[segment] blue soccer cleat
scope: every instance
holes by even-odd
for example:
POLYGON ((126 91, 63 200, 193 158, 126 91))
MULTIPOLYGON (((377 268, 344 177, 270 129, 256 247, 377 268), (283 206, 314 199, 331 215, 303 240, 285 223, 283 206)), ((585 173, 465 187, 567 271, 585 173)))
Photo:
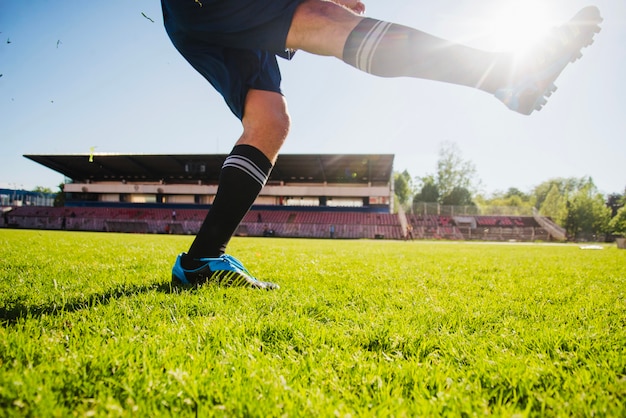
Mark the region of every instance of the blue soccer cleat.
POLYGON ((216 258, 209 258, 193 259, 197 262, 203 263, 200 267, 193 269, 185 269, 182 267, 181 260, 187 253, 181 253, 177 258, 172 270, 172 282, 174 285, 187 286, 197 286, 207 283, 214 283, 220 286, 229 287, 244 287, 270 290, 279 289, 278 285, 273 283, 260 281, 250 274, 240 261, 233 257, 225 254, 216 258))
POLYGON ((545 104, 548 98, 557 88, 554 82, 568 64, 582 57, 581 49, 592 44, 594 35, 601 30, 599 25, 603 20, 598 9, 594 6, 589 6, 579 11, 570 21, 555 29, 542 41, 540 46, 534 49, 520 60, 519 64, 529 66, 531 70, 513 79, 510 85, 497 89, 494 95, 512 110, 529 116, 535 110, 539 111, 545 104))

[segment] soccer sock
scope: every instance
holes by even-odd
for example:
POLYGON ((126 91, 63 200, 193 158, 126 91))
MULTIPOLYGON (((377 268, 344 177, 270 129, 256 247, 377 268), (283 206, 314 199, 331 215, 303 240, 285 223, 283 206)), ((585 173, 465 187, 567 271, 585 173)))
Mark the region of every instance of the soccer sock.
POLYGON ((409 27, 368 18, 364 18, 351 32, 344 47, 343 60, 354 67, 371 74, 384 77, 399 77, 404 76, 434 80, 474 87, 493 93, 498 88, 502 87, 503 77, 507 77, 511 59, 505 54, 488 52, 453 43, 409 27))
POLYGON ((218 189, 215 199, 198 233, 189 250, 187 259, 193 258, 218 257, 224 253, 227 245, 239 224, 252 205, 268 179, 272 166, 268 158, 258 149, 249 145, 236 145, 224 162, 220 173, 218 189))

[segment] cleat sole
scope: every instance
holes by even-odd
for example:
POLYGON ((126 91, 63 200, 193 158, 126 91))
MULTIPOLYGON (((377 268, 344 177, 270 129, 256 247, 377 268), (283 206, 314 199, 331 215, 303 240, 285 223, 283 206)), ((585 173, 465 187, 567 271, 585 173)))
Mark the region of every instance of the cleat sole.
POLYGON ((547 99, 558 89, 554 82, 569 63, 573 63, 583 57, 582 49, 594 44, 594 35, 602 30, 599 25, 603 20, 597 7, 591 6, 579 11, 571 20, 552 32, 552 37, 543 49, 555 57, 544 58, 545 67, 518 81, 516 85, 499 89, 494 95, 503 102, 510 109, 522 114, 529 115, 534 111, 540 111, 547 102, 547 99))

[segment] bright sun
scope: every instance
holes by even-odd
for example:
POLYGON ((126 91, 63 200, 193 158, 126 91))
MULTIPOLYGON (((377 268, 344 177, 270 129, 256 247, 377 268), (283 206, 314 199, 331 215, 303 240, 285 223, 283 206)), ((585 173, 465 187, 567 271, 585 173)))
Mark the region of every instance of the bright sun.
POLYGON ((518 50, 529 46, 552 28, 558 24, 550 19, 550 11, 545 2, 528 0, 526 1, 512 1, 502 2, 486 18, 484 24, 484 30, 488 36, 494 40, 494 46, 499 50, 518 50))

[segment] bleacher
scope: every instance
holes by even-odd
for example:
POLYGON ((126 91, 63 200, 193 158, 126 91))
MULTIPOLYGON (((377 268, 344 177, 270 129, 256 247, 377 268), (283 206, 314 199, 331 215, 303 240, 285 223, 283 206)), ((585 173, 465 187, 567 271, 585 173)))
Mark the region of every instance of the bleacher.
MULTIPOLYGON (((256 205, 244 218, 235 234, 243 236, 269 236, 313 238, 376 239, 526 240, 549 239, 547 230, 554 231, 539 217, 465 215, 438 206, 435 212, 423 210, 421 214, 391 214, 392 202, 393 154, 317 154, 295 155, 283 154, 276 162, 268 182, 259 195, 256 205), (316 205, 304 207, 299 204, 316 205)), ((30 159, 62 174, 68 179, 63 189, 65 208, 26 206, 15 208, 4 216, 0 225, 7 227, 143 233, 197 234, 219 186, 219 174, 227 155, 209 154, 147 155, 99 154, 87 155, 25 155, 30 159), (92 157, 97 159, 100 164, 91 164, 92 157)))
POLYGON ((493 227, 497 226, 504 227, 539 227, 538 223, 535 221, 533 217, 493 216, 474 216, 476 222, 479 227, 493 227))
MULTIPOLYGON (((25 206, 18 207, 7 213, 8 226, 17 228, 119 232, 185 234, 196 235, 207 213, 207 209, 123 207, 43 207, 25 206)), ((340 210, 308 210, 284 207, 268 209, 253 208, 244 218, 236 234, 242 236, 263 236, 272 230, 272 236, 310 238, 330 238, 333 229, 332 237, 339 239, 359 239, 363 238, 400 240, 407 238, 397 214, 340 210)), ((531 217, 507 216, 465 216, 459 223, 449 216, 407 214, 406 219, 413 228, 412 236, 416 239, 449 239, 456 240, 523 241, 550 240, 550 235, 531 217)))
POLYGON ((331 226, 334 227, 333 237, 354 239, 359 238, 402 239, 403 233, 397 215, 380 213, 317 211, 292 211, 288 209, 278 210, 256 210, 252 209, 244 218, 238 232, 240 235, 261 236, 265 230, 272 230, 276 236, 291 237, 320 238, 331 238, 331 226))
POLYGON ((467 239, 494 240, 504 241, 513 240, 525 241, 548 240, 550 239, 548 232, 541 227, 533 217, 507 216, 473 216, 476 223, 476 228, 468 234, 467 239))
POLYGON ((444 239, 461 240, 465 238, 451 217, 443 215, 412 215, 407 215, 407 220, 413 227, 413 237, 420 239, 444 239))

